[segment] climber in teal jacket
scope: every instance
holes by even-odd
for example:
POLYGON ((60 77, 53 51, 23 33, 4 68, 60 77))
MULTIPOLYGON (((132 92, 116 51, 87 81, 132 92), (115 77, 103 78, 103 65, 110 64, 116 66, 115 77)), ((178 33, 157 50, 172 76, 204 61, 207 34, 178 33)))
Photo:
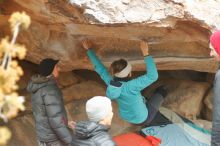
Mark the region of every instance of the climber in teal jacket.
POLYGON ((118 104, 119 110, 119 114, 121 118, 131 123, 139 125, 146 125, 150 123, 154 118, 159 108, 163 101, 166 94, 164 87, 159 87, 156 91, 158 92, 153 95, 149 101, 145 101, 145 97, 141 96, 141 91, 153 83, 158 79, 158 74, 156 66, 153 60, 152 56, 149 56, 148 51, 148 47, 147 43, 142 41, 140 45, 144 58, 145 63, 146 65, 147 73, 135 79, 131 79, 131 72, 132 68, 129 62, 123 59, 117 60, 112 63, 110 68, 111 76, 107 69, 96 55, 91 48, 92 45, 90 41, 84 40, 82 43, 83 47, 87 50, 87 54, 93 65, 95 70, 106 84, 107 88, 106 95, 112 100, 116 100, 118 104))

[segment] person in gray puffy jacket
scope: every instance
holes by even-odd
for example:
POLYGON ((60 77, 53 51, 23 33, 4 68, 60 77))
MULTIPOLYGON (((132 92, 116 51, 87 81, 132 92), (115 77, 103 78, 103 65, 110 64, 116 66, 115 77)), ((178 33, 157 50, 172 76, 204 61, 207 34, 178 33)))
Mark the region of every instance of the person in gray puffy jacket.
POLYGON ((31 97, 32 109, 35 121, 35 125, 39 146, 66 146, 71 145, 73 139, 71 134, 67 127, 68 123, 66 111, 64 107, 63 97, 61 91, 58 87, 55 79, 59 76, 59 70, 57 64, 59 60, 47 59, 41 61, 39 68, 39 74, 33 76, 30 81, 27 88, 28 92, 31 93, 31 97))
POLYGON ((116 146, 111 137, 108 133, 108 131, 110 127, 113 115, 111 103, 111 101, 109 98, 100 96, 96 96, 87 101, 86 106, 86 110, 89 120, 90 121, 82 121, 77 123, 74 129, 74 140, 72 144, 75 146, 116 146))

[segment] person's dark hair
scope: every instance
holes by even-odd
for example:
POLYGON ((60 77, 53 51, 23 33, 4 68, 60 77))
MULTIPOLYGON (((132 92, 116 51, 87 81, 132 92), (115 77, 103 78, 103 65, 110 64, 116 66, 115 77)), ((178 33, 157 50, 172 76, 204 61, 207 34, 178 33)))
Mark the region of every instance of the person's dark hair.
POLYGON ((113 62, 112 63, 110 67, 110 71, 112 75, 113 75, 122 71, 127 65, 127 61, 124 59, 121 59, 117 60, 113 62))
POLYGON ((52 74, 53 71, 55 66, 59 61, 60 60, 55 60, 51 58, 45 58, 47 59, 43 59, 40 63, 39 66, 38 71, 41 76, 45 76, 46 77, 52 74))

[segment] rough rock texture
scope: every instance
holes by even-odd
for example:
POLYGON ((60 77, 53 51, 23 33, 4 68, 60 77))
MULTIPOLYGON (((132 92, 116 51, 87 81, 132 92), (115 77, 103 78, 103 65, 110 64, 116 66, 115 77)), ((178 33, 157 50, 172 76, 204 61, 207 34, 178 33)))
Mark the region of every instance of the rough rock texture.
POLYGON ((38 72, 37 64, 36 66, 35 64, 25 61, 23 61, 19 63, 22 68, 23 72, 23 74, 18 82, 19 89, 17 90, 26 90, 27 85, 31 77, 38 72))
POLYGON ((77 84, 71 86, 67 88, 65 88, 62 90, 64 98, 65 98, 65 102, 69 102, 75 99, 82 99, 89 98, 95 96, 99 96, 97 95, 104 96, 105 94, 105 87, 102 85, 101 85, 94 81, 84 81, 84 82, 77 84))
POLYGON ((215 18, 219 18, 219 12, 218 6, 220 5, 219 1, 212 1, 190 0, 156 0, 152 1, 150 0, 114 0, 110 1, 106 0, 68 0, 73 4, 77 5, 85 9, 84 13, 91 22, 95 22, 97 21, 101 23, 113 23, 146 22, 156 22, 171 16, 179 18, 198 19, 202 21, 206 24, 214 27, 215 28, 220 28, 219 24, 220 20, 215 18), (207 8, 210 10, 207 12, 207 8), (207 15, 207 13, 212 15, 207 15))
POLYGON ((28 31, 22 32, 19 36, 19 42, 25 44, 28 48, 28 53, 26 59, 37 64, 43 58, 48 57, 59 58, 61 62, 62 71, 68 71, 76 69, 92 69, 91 64, 87 61, 85 50, 82 49, 80 41, 84 38, 88 38, 92 40, 96 49, 97 53, 107 66, 112 60, 123 57, 131 61, 134 66, 134 70, 144 70, 143 59, 138 44, 141 39, 148 41, 150 46, 150 53, 155 57, 159 69, 164 70, 171 70, 186 69, 209 72, 215 72, 217 66, 212 59, 209 58, 208 39, 211 31, 219 29, 220 16, 219 1, 179 0, 157 0, 153 1, 147 0, 114 0, 110 1, 106 0, 72 0, 68 1, 58 0, 5 0, 0 5, 0 38, 9 34, 7 19, 13 11, 25 11, 31 16, 32 22, 31 26, 28 31))
POLYGON ((9 122, 7 126, 9 127, 13 134, 12 133, 12 137, 8 144, 8 146, 38 146, 37 142, 36 133, 34 129, 35 125, 33 118, 34 117, 30 114, 28 115, 27 115, 20 117, 17 118, 12 121, 9 122))
MULTIPOLYGON (((147 88, 147 89, 143 91, 143 95, 149 99, 152 95, 156 88, 161 85, 165 85, 166 88, 168 93, 167 97, 165 99, 163 106, 172 110, 184 117, 193 120, 197 120, 195 119, 200 118, 201 113, 202 112, 200 111, 205 109, 203 102, 203 100, 205 97, 209 88, 210 88, 210 84, 207 82, 196 81, 181 79, 176 79, 171 77, 167 75, 168 79, 164 78, 159 78, 159 80, 151 86, 147 88)), ((181 78, 181 77, 182 76, 178 77, 181 78)))
POLYGON ((76 84, 80 82, 80 79, 77 75, 70 71, 71 72, 62 72, 60 73, 58 78, 58 82, 62 89, 63 88, 70 86, 74 84, 76 84))
POLYGON ((206 92, 210 86, 211 85, 205 82, 184 81, 182 81, 178 82, 180 83, 173 83, 173 87, 175 87, 176 88, 172 91, 170 91, 164 103, 164 106, 172 110, 185 117, 189 119, 195 120, 200 114, 201 109, 203 104, 203 99, 206 92))
POLYGON ((214 89, 210 90, 207 96, 205 97, 203 103, 204 101, 204 108, 202 112, 203 112, 203 114, 204 118, 210 121, 212 121, 213 106, 213 90, 214 89))

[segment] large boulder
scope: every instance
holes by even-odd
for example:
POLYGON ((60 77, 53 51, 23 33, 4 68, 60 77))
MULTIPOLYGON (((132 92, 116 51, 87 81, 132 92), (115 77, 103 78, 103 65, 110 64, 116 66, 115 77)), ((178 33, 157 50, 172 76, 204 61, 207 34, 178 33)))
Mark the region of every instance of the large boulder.
POLYGON ((169 93, 164 103, 164 106, 189 119, 195 120, 200 115, 203 104, 203 99, 205 95, 205 94, 210 86, 210 84, 206 82, 201 82, 187 81, 184 80, 180 81, 173 81, 169 83, 172 84, 173 88, 172 90, 169 90, 169 93))
POLYGON ((31 17, 32 22, 29 29, 19 34, 18 42, 25 44, 28 50, 26 59, 37 64, 45 57, 50 57, 61 60, 61 67, 63 71, 69 71, 77 69, 92 69, 92 65, 89 62, 85 51, 81 46, 81 40, 85 38, 91 39, 94 43, 94 49, 100 57, 104 64, 108 66, 115 59, 123 57, 129 60, 134 66, 134 70, 144 70, 145 67, 139 46, 140 40, 145 40, 149 42, 150 54, 154 56, 159 69, 164 70, 172 70, 187 69, 208 72, 215 72, 217 65, 213 59, 209 58, 209 49, 208 45, 210 33, 219 28, 220 18, 219 1, 175 0, 157 0, 153 1, 147 0, 138 0, 134 1, 128 0, 71 0, 67 1, 59 0, 32 0, 28 2, 19 0, 4 0, 0 6, 0 37, 10 34, 7 20, 12 12, 17 11, 26 11, 31 17))
MULTIPOLYGON (((205 97, 211 85, 211 84, 207 82, 195 81, 183 79, 176 79, 170 76, 173 74, 166 74, 169 75, 165 78, 161 77, 158 81, 143 91, 143 95, 148 99, 154 94, 156 88, 162 85, 165 85, 165 89, 166 87, 168 93, 163 104, 163 106, 174 111, 180 115, 184 117, 192 120, 196 120, 196 119, 201 117, 202 113, 205 109, 203 100, 205 97)), ((181 78, 185 78, 183 75, 182 77, 178 77, 181 78)))

